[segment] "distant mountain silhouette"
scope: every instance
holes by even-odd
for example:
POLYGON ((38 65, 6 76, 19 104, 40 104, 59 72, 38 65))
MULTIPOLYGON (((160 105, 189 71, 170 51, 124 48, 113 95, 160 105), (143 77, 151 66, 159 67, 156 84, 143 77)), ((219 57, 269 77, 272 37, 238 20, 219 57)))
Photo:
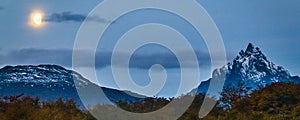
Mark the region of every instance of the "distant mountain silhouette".
POLYGON ((101 87, 97 85, 84 78, 79 74, 75 72, 56 65, 43 65, 35 66, 30 65, 26 66, 7 66, 1 69, 0 70, 0 96, 12 96, 24 94, 26 96, 38 97, 44 101, 53 101, 60 97, 64 99, 74 99, 78 103, 81 108, 85 108, 84 107, 77 93, 78 92, 76 88, 80 89, 80 92, 83 92, 83 97, 91 98, 85 100, 87 105, 93 105, 98 104, 111 103, 103 96, 97 94, 100 88, 102 88, 103 91, 112 103, 116 103, 120 100, 131 102, 142 100, 141 96, 137 98, 132 96, 128 95, 123 91, 101 87))

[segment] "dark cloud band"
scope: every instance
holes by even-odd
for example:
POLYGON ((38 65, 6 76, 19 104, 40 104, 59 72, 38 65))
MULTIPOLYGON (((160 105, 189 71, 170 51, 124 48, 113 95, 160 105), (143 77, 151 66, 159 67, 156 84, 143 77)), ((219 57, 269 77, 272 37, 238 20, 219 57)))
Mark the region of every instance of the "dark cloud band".
POLYGON ((50 22, 54 22, 58 23, 63 22, 83 22, 84 20, 96 22, 103 23, 108 23, 112 22, 103 18, 97 17, 99 16, 94 16, 88 17, 85 15, 79 14, 75 14, 71 12, 63 12, 61 13, 54 13, 49 16, 46 16, 46 17, 45 21, 50 22))
MULTIPOLYGON (((0 60, 0 65, 5 65, 26 64, 56 64, 68 67, 72 67, 72 50, 64 49, 51 50, 47 49, 23 49, 14 51, 5 55, 0 56, 1 62, 0 60)), ((181 67, 176 57, 173 53, 161 53, 147 54, 137 53, 132 56, 129 64, 131 68, 145 69, 149 69, 152 65, 156 64, 160 64, 167 68, 179 68, 181 67)), ((111 65, 111 57, 112 53, 109 51, 101 51, 96 53, 96 58, 95 60, 96 68, 102 68, 111 65)), ((196 52, 200 67, 205 67, 210 66, 210 57, 208 53, 198 51, 196 52)), ((86 57, 93 55, 91 51, 83 50, 79 51, 82 55, 83 59, 79 61, 81 67, 93 67, 86 63, 86 57)), ((116 53, 119 58, 120 62, 117 66, 122 67, 126 67, 123 60, 126 55, 125 53, 116 53)), ((183 51, 182 54, 186 56, 184 56, 184 62, 189 62, 190 59, 189 54, 183 51)), ((194 66, 184 66, 187 67, 196 67, 194 66)))

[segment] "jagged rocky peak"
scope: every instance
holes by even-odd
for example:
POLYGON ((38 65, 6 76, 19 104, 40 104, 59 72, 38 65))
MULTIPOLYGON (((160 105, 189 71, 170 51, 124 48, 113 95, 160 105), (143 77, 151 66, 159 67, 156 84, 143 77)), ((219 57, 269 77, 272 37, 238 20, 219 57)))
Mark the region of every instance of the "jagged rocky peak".
POLYGON ((256 84, 260 84, 264 85, 269 84, 273 82, 279 82, 277 81, 285 82, 289 80, 291 76, 290 76, 289 72, 282 67, 281 66, 277 66, 273 63, 268 60, 267 58, 258 47, 253 47, 255 46, 251 43, 250 43, 245 51, 241 50, 238 56, 234 59, 232 63, 230 63, 226 66, 228 71, 228 77, 227 79, 234 81, 243 80, 241 81, 255 82, 256 84))
POLYGON ((243 50, 240 51, 238 56, 237 56, 236 60, 241 59, 243 58, 252 56, 257 58, 261 58, 265 60, 267 60, 267 59, 263 53, 261 52, 260 48, 256 47, 254 47, 252 43, 249 43, 249 44, 246 50, 245 51, 243 50))
MULTIPOLYGON (((274 66, 274 64, 268 61, 266 57, 261 51, 258 47, 253 47, 255 46, 251 43, 250 42, 246 50, 245 51, 243 50, 240 51, 238 56, 234 59, 232 63, 229 63, 227 64, 228 70, 237 69, 249 69, 258 68, 258 70, 262 70, 259 68, 266 67, 270 67, 274 66)), ((236 72, 239 72, 241 70, 236 70, 236 72)))
POLYGON ((259 49, 257 46, 255 49, 252 43, 249 43, 247 48, 245 52, 245 53, 249 54, 253 53, 257 53, 261 51, 259 49))
POLYGON ((206 93, 210 84, 210 80, 218 80, 218 78, 222 78, 219 80, 224 80, 224 76, 223 78, 220 73, 225 73, 225 81, 224 88, 227 86, 235 86, 239 84, 240 83, 244 83, 246 87, 248 87, 252 90, 258 89, 267 85, 269 85, 275 82, 291 82, 295 83, 300 84, 300 78, 297 76, 291 76, 289 72, 287 70, 280 66, 278 66, 268 60, 267 58, 258 47, 256 47, 251 43, 249 43, 246 50, 241 50, 235 59, 231 62, 219 69, 218 68, 218 72, 214 72, 212 76, 212 78, 206 81, 202 82, 198 88, 197 93, 206 93))

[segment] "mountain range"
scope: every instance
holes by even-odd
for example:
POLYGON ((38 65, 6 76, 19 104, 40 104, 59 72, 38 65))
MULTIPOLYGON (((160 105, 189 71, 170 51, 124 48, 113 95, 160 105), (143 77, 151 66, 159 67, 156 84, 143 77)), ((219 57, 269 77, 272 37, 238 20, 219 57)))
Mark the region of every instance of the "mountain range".
MULTIPOLYGON (((142 100, 146 97, 135 93, 102 87, 99 86, 82 77, 79 73, 69 70, 57 65, 40 65, 36 66, 30 65, 24 65, 22 66, 7 66, 0 69, 0 97, 9 96, 25 95, 34 97, 37 96, 44 101, 52 101, 58 98, 69 99, 73 99, 78 103, 81 108, 85 108, 79 97, 78 92, 82 92, 81 97, 88 98, 94 98, 83 100, 89 105, 115 103, 121 100, 131 102, 142 100), (99 89, 102 89, 105 94, 98 94, 99 89), (106 97, 110 100, 105 99, 106 97)), ((280 66, 278 66, 268 60, 258 47, 255 47, 250 43, 245 51, 244 50, 240 51, 238 56, 231 62, 218 69, 218 72, 214 72, 211 79, 200 83, 196 93, 206 93, 209 85, 213 79, 220 77, 220 73, 223 73, 224 77, 224 87, 229 86, 235 86, 239 83, 243 83, 252 90, 260 88, 275 82, 291 82, 299 84, 300 80, 299 76, 292 76, 287 70, 280 66)))

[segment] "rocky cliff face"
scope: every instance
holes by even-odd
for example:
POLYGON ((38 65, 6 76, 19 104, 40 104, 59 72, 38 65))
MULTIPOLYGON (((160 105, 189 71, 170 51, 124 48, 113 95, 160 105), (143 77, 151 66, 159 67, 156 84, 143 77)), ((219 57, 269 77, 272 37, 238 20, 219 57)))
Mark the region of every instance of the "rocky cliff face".
MULTIPOLYGON (((254 47, 253 44, 250 43, 245 51, 241 50, 235 59, 231 62, 219 69, 219 72, 227 74, 225 76, 225 82, 224 87, 228 86, 229 85, 235 86, 239 83, 242 83, 249 87, 253 90, 260 88, 275 82, 290 82, 299 83, 300 79, 296 76, 291 76, 289 72, 281 66, 278 66, 268 60, 267 58, 258 47, 254 47)), ((204 93, 206 92, 208 87, 211 80, 212 79, 209 80, 201 83, 198 89, 197 93, 204 93)), ((214 72, 212 80, 214 77, 219 77, 217 73, 215 73, 214 72)))

